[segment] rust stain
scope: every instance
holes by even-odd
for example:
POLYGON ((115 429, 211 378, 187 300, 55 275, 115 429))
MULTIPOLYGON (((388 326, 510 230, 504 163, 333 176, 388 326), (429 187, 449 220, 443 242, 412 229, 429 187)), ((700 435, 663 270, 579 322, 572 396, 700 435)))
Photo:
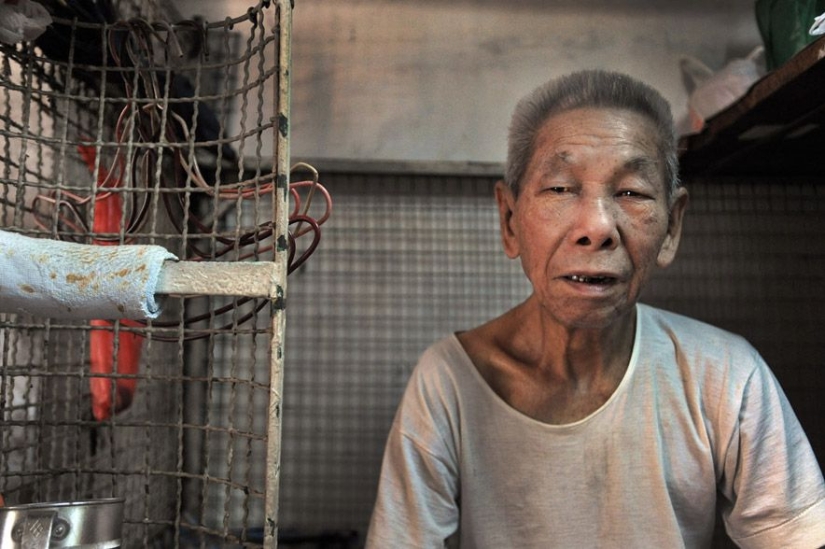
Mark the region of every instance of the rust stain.
POLYGON ((27 284, 22 284, 18 286, 23 291, 30 294, 34 294, 35 293, 35 289, 31 286, 27 284))
POLYGON ((53 272, 50 273, 50 278, 53 280, 57 278, 57 273, 53 272))
POLYGON ((84 265, 95 265, 101 262, 105 262, 105 255, 99 250, 81 250, 76 256, 76 260, 84 265))
POLYGON ((144 271, 146 270, 146 266, 145 264, 141 264, 140 266, 136 268, 136 271, 139 272, 144 271))
POLYGON ((66 282, 70 284, 77 284, 80 290, 84 290, 90 283, 92 281, 93 275, 79 275, 70 273, 66 275, 66 282))
POLYGON ((118 277, 124 277, 128 275, 131 271, 130 269, 126 268, 125 268, 118 271, 113 274, 118 277))

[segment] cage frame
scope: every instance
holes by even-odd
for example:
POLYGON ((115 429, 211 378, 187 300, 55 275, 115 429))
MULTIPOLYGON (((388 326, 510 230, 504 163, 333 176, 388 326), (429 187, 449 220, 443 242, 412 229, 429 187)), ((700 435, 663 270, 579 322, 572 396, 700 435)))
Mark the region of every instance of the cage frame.
MULTIPOLYGON (((271 161, 275 190, 272 194, 271 214, 275 229, 271 239, 276 242, 271 259, 237 262, 213 261, 190 261, 166 262, 162 268, 156 293, 175 297, 216 296, 262 298, 269 301, 269 320, 270 324, 268 408, 266 422, 266 462, 265 467, 263 548, 277 548, 279 525, 279 492, 281 473, 282 410, 286 313, 285 309, 289 253, 287 244, 289 217, 290 141, 291 41, 293 4, 291 0, 263 0, 257 6, 273 7, 277 12, 278 41, 277 80, 272 99, 275 106, 275 115, 271 121, 275 130, 271 161)), ((242 16, 237 18, 210 24, 217 27, 243 21, 247 17, 242 16)), ((168 28, 173 29, 176 25, 171 23, 168 28)))

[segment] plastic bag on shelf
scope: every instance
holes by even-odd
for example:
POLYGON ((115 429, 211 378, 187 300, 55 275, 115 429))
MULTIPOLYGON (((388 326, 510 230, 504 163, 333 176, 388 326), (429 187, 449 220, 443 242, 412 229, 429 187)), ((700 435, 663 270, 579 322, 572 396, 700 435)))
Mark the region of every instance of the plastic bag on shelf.
POLYGON ((766 62, 768 70, 772 70, 783 64, 816 38, 812 32, 816 25, 815 20, 819 14, 825 13, 825 0, 756 0, 755 9, 758 28, 763 40, 766 51, 766 62))
POLYGON ((809 31, 809 34, 813 36, 817 36, 825 34, 825 12, 815 18, 814 22, 809 31))
POLYGON ((758 80, 764 73, 762 66, 763 46, 758 46, 745 57, 731 60, 721 69, 715 73, 698 59, 685 56, 680 61, 680 68, 689 94, 687 127, 682 127, 682 133, 696 133, 702 129, 707 119, 732 104, 746 93, 752 84, 758 80))

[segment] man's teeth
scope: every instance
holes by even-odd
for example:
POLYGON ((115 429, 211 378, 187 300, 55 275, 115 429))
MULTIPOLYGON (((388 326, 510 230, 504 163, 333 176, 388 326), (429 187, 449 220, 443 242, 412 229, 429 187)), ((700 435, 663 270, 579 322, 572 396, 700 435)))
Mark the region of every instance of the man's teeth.
POLYGON ((588 283, 604 283, 609 281, 611 279, 608 277, 591 277, 580 275, 572 275, 568 278, 575 282, 588 283))

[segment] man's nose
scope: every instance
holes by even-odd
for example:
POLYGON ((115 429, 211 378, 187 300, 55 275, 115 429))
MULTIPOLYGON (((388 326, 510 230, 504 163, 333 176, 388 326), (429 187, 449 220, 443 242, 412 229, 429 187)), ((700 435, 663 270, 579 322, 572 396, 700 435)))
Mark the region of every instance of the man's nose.
POLYGON ((577 245, 599 249, 612 249, 618 246, 620 238, 617 223, 617 213, 611 199, 603 197, 584 199, 580 203, 577 213, 576 223, 574 227, 573 237, 577 245))

